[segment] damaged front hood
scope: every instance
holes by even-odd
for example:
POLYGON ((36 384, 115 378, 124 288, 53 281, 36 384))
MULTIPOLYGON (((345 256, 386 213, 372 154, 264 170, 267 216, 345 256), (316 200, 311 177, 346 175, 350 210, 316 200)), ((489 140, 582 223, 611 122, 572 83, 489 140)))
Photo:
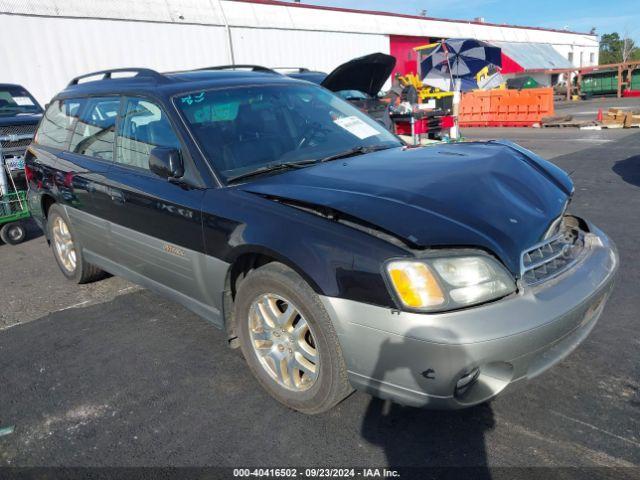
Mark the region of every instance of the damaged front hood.
POLYGON ((406 150, 398 148, 310 167, 264 178, 241 186, 245 191, 334 210, 385 230, 417 248, 463 246, 484 248, 496 254, 514 274, 519 273, 520 252, 541 240, 551 224, 564 210, 572 191, 571 180, 560 169, 514 145, 490 142, 446 145, 406 150))

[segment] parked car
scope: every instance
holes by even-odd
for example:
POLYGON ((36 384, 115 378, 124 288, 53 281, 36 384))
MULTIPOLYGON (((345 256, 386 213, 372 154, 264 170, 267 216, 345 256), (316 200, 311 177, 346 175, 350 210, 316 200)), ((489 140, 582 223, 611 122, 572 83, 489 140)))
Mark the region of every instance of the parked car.
POLYGON ((327 73, 302 67, 276 67, 272 69, 279 73, 281 73, 289 76, 289 77, 307 81, 320 85, 325 78, 327 77, 327 73))
POLYGON ((24 164, 23 157, 27 147, 30 143, 42 114, 42 108, 31 94, 23 86, 12 84, 0 84, 0 150, 2 159, 16 177, 18 172, 22 173, 24 164))
POLYGON ((378 95, 391 74, 396 63, 395 57, 381 53, 375 53, 356 58, 341 65, 328 74, 303 68, 293 69, 287 74, 291 77, 319 84, 348 101, 383 125, 389 130, 394 129, 388 111, 389 103, 379 98, 378 95))
POLYGON ((326 411, 357 389, 405 404, 435 408, 461 408, 487 401, 511 385, 536 376, 567 356, 591 332, 611 292, 618 259, 613 243, 593 224, 567 212, 574 188, 568 174, 531 152, 509 142, 474 142, 408 149, 374 120, 321 87, 273 73, 210 70, 165 74, 134 68, 132 78, 111 78, 113 70, 76 78, 51 101, 26 157, 30 208, 52 246, 54 257, 65 277, 77 284, 96 280, 103 271, 122 276, 180 303, 226 331, 231 346, 239 346, 257 381, 275 398, 291 408, 310 414, 326 411))
POLYGON ((274 70, 294 78, 318 84, 334 92, 342 98, 348 101, 377 121, 391 132, 410 137, 413 144, 417 141, 415 135, 424 135, 435 139, 441 137, 445 112, 439 109, 427 111, 423 110, 414 112, 398 111, 398 105, 402 102, 418 104, 418 93, 413 85, 394 86, 381 98, 380 91, 396 65, 396 58, 379 52, 351 60, 339 66, 329 74, 304 68, 275 68, 274 70))

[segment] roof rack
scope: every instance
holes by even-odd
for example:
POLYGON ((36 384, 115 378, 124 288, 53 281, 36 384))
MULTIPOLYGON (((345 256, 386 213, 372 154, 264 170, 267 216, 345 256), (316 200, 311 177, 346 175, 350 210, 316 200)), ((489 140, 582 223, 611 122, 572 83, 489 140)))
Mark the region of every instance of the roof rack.
POLYGON ((246 69, 250 69, 251 71, 258 72, 271 73, 281 75, 273 69, 259 65, 247 64, 234 64, 232 65, 222 65, 216 66, 206 67, 195 69, 195 71, 214 70, 227 70, 246 69))
POLYGON ((112 69, 99 71, 86 74, 75 77, 69 82, 68 86, 77 85, 81 79, 102 75, 102 77, 97 81, 112 79, 112 73, 136 73, 132 78, 143 78, 154 79, 160 81, 167 81, 168 78, 154 70, 146 68, 120 68, 118 69, 112 69))

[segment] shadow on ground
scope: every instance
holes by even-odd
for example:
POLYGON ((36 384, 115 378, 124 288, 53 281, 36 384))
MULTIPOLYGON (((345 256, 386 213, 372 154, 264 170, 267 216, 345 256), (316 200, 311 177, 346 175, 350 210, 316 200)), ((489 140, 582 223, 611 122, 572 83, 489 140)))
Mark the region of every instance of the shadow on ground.
POLYGON ((477 473, 489 473, 485 445, 485 433, 494 428, 494 417, 490 404, 484 404, 470 409, 455 411, 444 411, 428 410, 406 407, 383 400, 373 398, 367 408, 362 427, 363 438, 375 445, 383 448, 389 466, 428 466, 436 467, 451 466, 480 467, 473 470, 477 473))
POLYGON ((618 161, 613 165, 612 170, 622 178, 626 182, 632 185, 640 186, 640 155, 636 155, 623 160, 618 161))

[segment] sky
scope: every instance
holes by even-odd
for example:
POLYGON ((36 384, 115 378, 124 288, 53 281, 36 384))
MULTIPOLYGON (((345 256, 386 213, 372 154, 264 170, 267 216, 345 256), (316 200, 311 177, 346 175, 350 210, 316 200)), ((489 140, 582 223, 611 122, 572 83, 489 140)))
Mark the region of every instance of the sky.
POLYGON ((567 28, 572 31, 589 32, 593 26, 599 35, 616 31, 622 35, 625 31, 640 45, 640 0, 526 0, 408 0, 402 1, 380 0, 302 0, 302 3, 351 8, 387 11, 411 14, 418 14, 423 10, 427 10, 427 16, 469 20, 483 16, 488 23, 502 23, 560 29, 567 28))

